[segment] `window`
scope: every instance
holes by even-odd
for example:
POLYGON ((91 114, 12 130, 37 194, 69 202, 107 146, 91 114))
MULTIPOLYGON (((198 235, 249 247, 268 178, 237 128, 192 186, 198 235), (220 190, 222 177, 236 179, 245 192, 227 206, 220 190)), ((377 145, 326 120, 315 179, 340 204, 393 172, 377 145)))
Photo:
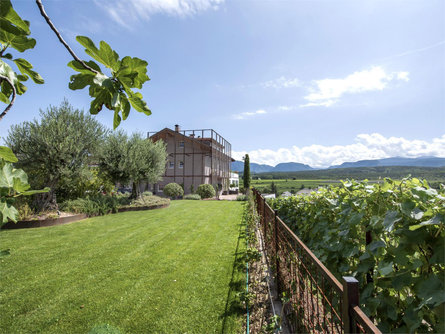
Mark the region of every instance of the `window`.
POLYGON ((181 170, 184 166, 184 163, 185 162, 181 161, 179 163, 179 167, 181 170))
POLYGON ((174 168, 174 162, 170 161, 169 162, 168 166, 170 166, 167 168, 172 169, 174 168))
POLYGON ((180 141, 179 144, 179 148, 184 148, 185 144, 184 145, 184 141, 180 141))

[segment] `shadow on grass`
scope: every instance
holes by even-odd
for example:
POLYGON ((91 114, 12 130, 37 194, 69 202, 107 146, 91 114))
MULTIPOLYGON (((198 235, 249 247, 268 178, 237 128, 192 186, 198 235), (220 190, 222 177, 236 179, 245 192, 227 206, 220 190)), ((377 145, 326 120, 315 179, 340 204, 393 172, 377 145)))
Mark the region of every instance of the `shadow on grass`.
POLYGON ((231 280, 228 287, 229 287, 224 312, 220 316, 223 320, 221 331, 221 333, 228 333, 226 326, 227 319, 235 315, 243 314, 245 313, 245 309, 239 297, 239 293, 245 290, 245 279, 246 274, 245 269, 245 252, 243 247, 246 239, 245 225, 244 221, 239 224, 239 236, 237 242, 232 269, 231 280))

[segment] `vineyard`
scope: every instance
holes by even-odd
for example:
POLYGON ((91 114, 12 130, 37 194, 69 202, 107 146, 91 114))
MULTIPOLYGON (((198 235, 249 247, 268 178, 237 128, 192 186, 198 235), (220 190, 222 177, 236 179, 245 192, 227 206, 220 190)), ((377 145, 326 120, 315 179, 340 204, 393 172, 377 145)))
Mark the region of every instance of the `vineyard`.
POLYGON ((360 307, 378 326, 382 332, 445 332, 445 295, 444 291, 445 271, 444 255, 445 251, 445 189, 442 185, 439 190, 431 189, 426 182, 413 178, 396 182, 386 178, 384 183, 370 185, 366 182, 345 181, 340 187, 324 188, 307 196, 272 199, 269 204, 278 211, 279 215, 298 236, 315 254, 338 279, 344 276, 354 276, 360 283, 360 307))

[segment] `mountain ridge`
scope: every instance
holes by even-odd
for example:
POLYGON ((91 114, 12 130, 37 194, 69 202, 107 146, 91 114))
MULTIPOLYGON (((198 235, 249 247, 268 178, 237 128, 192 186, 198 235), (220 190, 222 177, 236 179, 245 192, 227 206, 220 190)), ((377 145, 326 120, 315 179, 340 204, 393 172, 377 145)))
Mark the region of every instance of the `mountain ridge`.
MULTIPOLYGON (((326 168, 319 168, 322 169, 351 168, 356 167, 370 167, 399 166, 422 167, 445 167, 445 158, 430 156, 423 157, 413 158, 396 157, 368 160, 361 160, 354 162, 345 162, 339 165, 333 165, 326 168)), ((284 163, 280 163, 275 166, 264 164, 250 163, 251 173, 282 172, 305 171, 314 170, 318 169, 305 164, 294 162, 288 162, 284 163)), ((244 166, 244 161, 236 161, 232 163, 232 171, 243 172, 244 166)))

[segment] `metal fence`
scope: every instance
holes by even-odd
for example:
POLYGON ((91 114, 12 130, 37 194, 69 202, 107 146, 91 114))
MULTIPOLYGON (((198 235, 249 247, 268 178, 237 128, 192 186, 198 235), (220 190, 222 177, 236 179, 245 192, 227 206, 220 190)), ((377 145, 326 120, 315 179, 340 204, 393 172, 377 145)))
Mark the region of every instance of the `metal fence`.
POLYGON ((275 274, 279 294, 285 293, 283 299, 285 312, 289 327, 292 333, 382 333, 375 325, 363 312, 359 306, 359 292, 358 281, 353 277, 343 277, 341 284, 312 252, 290 229, 277 215, 276 211, 272 210, 258 191, 254 189, 257 210, 260 217, 260 226, 262 231, 266 255, 275 274))

